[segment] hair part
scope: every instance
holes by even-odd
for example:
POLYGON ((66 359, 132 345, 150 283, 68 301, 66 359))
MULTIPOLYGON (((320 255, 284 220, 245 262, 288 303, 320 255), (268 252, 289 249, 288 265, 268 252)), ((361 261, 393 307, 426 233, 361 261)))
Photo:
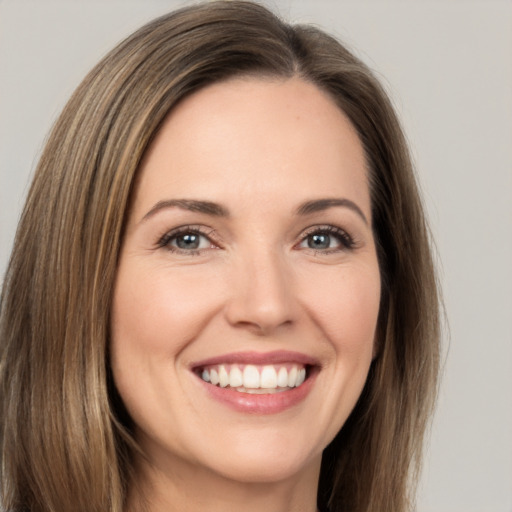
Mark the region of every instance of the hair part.
POLYGON ((100 511, 122 512, 128 484, 132 484, 133 455, 138 448, 132 436, 130 421, 112 382, 108 359, 110 310, 123 231, 137 172, 148 146, 175 105, 185 97, 210 84, 244 75, 283 78, 298 76, 328 93, 356 127, 368 161, 373 224, 383 284, 378 331, 378 350, 364 390, 352 415, 324 453, 318 496, 319 506, 354 512, 405 512, 410 506, 422 451, 423 436, 434 404, 439 363, 439 299, 426 222, 404 136, 387 95, 367 67, 336 40, 314 27, 286 24, 263 7, 250 2, 220 1, 189 7, 154 20, 123 41, 90 72, 72 96, 52 130, 39 163, 20 222, 3 287, 0 314, 0 393, 1 501, 6 510, 35 512, 100 511))

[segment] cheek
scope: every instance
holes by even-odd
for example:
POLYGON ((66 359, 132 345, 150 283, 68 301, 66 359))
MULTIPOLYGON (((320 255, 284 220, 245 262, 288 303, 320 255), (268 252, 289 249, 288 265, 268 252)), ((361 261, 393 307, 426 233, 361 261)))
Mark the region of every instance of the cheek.
POLYGON ((309 290, 303 294, 308 299, 305 305, 309 310, 310 314, 340 356, 340 361, 346 361, 347 356, 368 360, 368 354, 372 355, 380 303, 380 276, 377 264, 361 267, 348 267, 337 272, 327 272, 323 275, 318 273, 315 277, 314 286, 306 287, 305 282, 303 288, 309 290))
POLYGON ((198 272, 178 273, 166 268, 154 269, 146 271, 128 267, 120 269, 114 296, 112 329, 114 344, 130 345, 134 349, 177 353, 197 334, 215 311, 215 297, 211 291, 211 279, 198 272))
POLYGON ((175 272, 166 265, 157 265, 150 268, 128 261, 120 264, 113 298, 111 332, 111 365, 115 384, 130 415, 136 424, 148 433, 155 433, 151 418, 159 418, 165 423, 163 410, 168 408, 172 390, 180 389, 182 384, 179 379, 179 372, 174 371, 179 367, 183 351, 201 332, 204 326, 216 311, 216 295, 206 289, 207 284, 213 282, 196 269, 186 273, 175 272))

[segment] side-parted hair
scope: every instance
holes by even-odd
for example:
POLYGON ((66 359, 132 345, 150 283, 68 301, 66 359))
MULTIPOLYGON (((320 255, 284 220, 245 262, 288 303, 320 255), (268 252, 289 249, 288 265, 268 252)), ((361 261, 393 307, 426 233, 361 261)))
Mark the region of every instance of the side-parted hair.
POLYGON ((439 366, 439 297, 426 222, 405 139, 387 95, 370 70, 343 45, 316 27, 286 24, 262 6, 250 2, 222 1, 195 5, 154 20, 123 41, 90 72, 72 96, 52 130, 39 163, 20 222, 2 291, 0 315, 0 508, 16 512, 122 512, 127 489, 133 476, 133 453, 138 448, 131 434, 130 423, 112 381, 108 355, 112 296, 124 226, 141 159, 167 116, 181 99, 208 85, 239 76, 300 77, 326 92, 353 123, 363 145, 367 161, 373 224, 382 279, 382 294, 378 327, 378 354, 372 364, 366 386, 352 414, 323 455, 317 504, 334 512, 405 512, 412 507, 424 436, 434 404, 439 366))

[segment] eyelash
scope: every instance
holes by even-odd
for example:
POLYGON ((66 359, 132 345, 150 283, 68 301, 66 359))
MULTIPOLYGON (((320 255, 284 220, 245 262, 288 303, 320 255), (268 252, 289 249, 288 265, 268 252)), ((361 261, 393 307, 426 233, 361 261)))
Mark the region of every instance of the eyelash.
MULTIPOLYGON (((310 247, 306 248, 317 254, 325 255, 354 249, 356 245, 354 239, 344 230, 332 225, 318 225, 307 229, 301 236, 300 241, 293 247, 298 247, 310 237, 317 235, 321 235, 334 236, 340 244, 340 247, 322 249, 317 249, 310 247)), ((210 244, 218 246, 219 244, 212 239, 213 229, 206 230, 201 226, 193 226, 187 225, 170 231, 161 236, 156 244, 158 248, 164 248, 173 253, 187 255, 199 255, 206 249, 183 249, 171 245, 171 242, 176 239, 181 235, 195 235, 206 238, 210 244)))
POLYGON ((322 226, 314 226, 308 229, 302 236, 299 245, 305 241, 310 237, 316 235, 321 235, 334 236, 340 244, 340 247, 330 248, 321 250, 313 248, 309 248, 307 249, 312 250, 317 254, 325 255, 354 249, 356 245, 354 239, 344 230, 332 225, 324 225, 322 226))
POLYGON ((214 232, 213 228, 207 230, 200 226, 191 226, 189 225, 177 228, 166 233, 158 240, 157 245, 158 248, 164 248, 173 253, 188 255, 199 255, 205 249, 183 249, 171 245, 171 242, 176 239, 181 235, 195 235, 206 238, 211 245, 219 245, 211 239, 214 232))

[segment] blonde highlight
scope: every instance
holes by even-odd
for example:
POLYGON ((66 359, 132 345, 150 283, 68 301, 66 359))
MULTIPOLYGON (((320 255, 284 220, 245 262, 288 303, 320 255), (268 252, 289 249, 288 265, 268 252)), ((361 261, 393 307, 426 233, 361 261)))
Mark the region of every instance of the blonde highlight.
POLYGON ((383 287, 377 354, 364 390, 350 418, 324 453, 318 498, 319 506, 335 511, 372 512, 403 512, 412 509, 424 435, 435 402, 439 364, 439 293, 430 246, 430 236, 405 139, 388 97, 368 68, 337 41, 315 28, 287 25, 264 8, 250 2, 219 1, 182 9, 153 21, 122 42, 93 69, 72 96, 52 130, 39 163, 20 223, 2 291, 0 316, 1 476, 1 502, 6 510, 40 512, 76 510, 123 512, 127 488, 132 482, 132 455, 138 448, 131 434, 131 424, 110 377, 108 350, 111 300, 126 216, 140 164, 159 127, 179 101, 206 85, 236 76, 253 75, 287 78, 297 74, 329 94, 352 121, 360 136, 368 161, 374 230, 378 245, 383 287))

